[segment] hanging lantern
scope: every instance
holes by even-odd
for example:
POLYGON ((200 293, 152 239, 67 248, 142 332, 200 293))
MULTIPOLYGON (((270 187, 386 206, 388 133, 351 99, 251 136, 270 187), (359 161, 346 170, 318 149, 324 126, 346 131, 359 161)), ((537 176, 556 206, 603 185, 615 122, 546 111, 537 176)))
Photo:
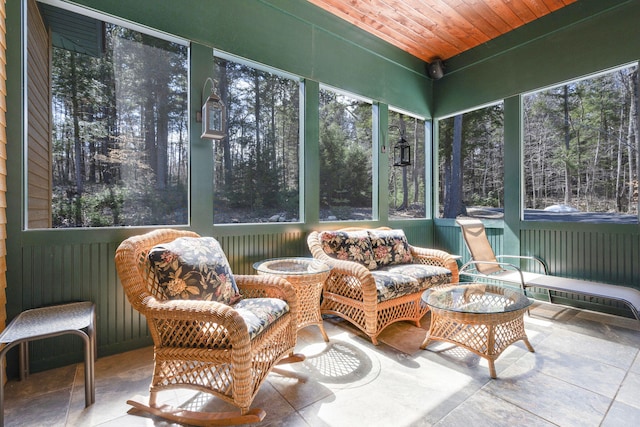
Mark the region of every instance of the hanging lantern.
POLYGON ((401 138, 398 142, 394 147, 394 161, 393 165, 401 167, 410 166, 411 164, 411 149, 409 144, 405 139, 403 135, 401 135, 401 138))
POLYGON ((225 107, 220 98, 215 92, 215 83, 209 77, 205 83, 205 87, 208 80, 212 82, 212 89, 210 94, 202 107, 201 118, 202 116, 202 131, 201 138, 205 138, 215 140, 222 140, 226 135, 225 107))

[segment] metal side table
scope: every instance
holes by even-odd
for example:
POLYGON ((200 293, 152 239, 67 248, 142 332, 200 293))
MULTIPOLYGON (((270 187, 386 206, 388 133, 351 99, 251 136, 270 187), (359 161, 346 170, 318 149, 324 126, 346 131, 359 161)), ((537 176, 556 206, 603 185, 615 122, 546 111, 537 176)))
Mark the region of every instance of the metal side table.
MULTIPOLYGON (((85 407, 89 406, 95 402, 94 362, 96 357, 95 306, 92 302, 78 302, 26 310, 14 318, 0 335, 0 345, 5 345, 0 352, 0 362, 2 366, 7 352, 16 345, 20 345, 19 367, 21 380, 25 380, 29 373, 29 362, 28 341, 52 337, 65 334, 75 334, 83 338, 85 350, 85 407)), ((0 426, 4 425, 4 391, 5 373, 4 368, 0 366, 0 426)))

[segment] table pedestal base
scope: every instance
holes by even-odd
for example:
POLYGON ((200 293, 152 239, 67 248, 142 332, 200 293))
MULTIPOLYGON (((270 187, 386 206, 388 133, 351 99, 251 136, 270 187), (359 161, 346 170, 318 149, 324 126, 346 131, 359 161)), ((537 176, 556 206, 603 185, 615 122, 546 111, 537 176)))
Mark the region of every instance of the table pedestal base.
POLYGON ((535 352, 529 341, 524 328, 523 316, 526 309, 505 313, 465 313, 438 309, 432 307, 431 314, 431 326, 420 348, 425 349, 433 341, 445 341, 463 347, 488 360, 490 374, 491 378, 496 378, 496 374, 494 362, 507 347, 516 341, 523 340, 529 351, 535 352))

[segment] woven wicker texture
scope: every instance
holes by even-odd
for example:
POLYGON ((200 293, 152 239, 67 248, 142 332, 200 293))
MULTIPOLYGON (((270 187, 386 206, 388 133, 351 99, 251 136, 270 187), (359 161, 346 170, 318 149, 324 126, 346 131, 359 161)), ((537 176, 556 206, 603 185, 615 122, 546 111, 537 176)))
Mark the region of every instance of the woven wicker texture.
POLYGON ((298 315, 297 326, 298 330, 311 325, 318 326, 325 342, 330 341, 324 329, 320 308, 320 301, 325 280, 329 275, 330 267, 323 263, 312 258, 284 258, 268 260, 254 264, 254 268, 261 274, 269 274, 278 276, 287 280, 293 287, 298 298, 298 315))
MULTIPOLYGON (((422 291, 381 302, 377 302, 377 291, 375 281, 370 271, 364 266, 356 262, 339 260, 328 256, 323 250, 319 232, 315 231, 308 236, 307 243, 313 257, 332 267, 330 274, 325 283, 321 308, 323 314, 337 315, 348 321, 360 329, 372 340, 373 344, 378 345, 377 337, 388 324, 400 321, 411 321, 420 326, 419 321, 430 308, 421 299, 422 291)), ((439 266, 449 269, 452 273, 451 282, 455 284, 458 280, 458 269, 456 261, 450 254, 439 250, 416 247, 409 245, 415 263, 439 266)), ((365 230, 362 228, 348 228, 343 231, 365 230)), ((382 227, 382 231, 390 228, 382 227)))
POLYGON ((425 348, 433 341, 445 341, 461 346, 488 360, 491 378, 496 378, 496 374, 494 362, 507 347, 516 341, 523 340, 530 352, 534 351, 528 340, 524 326, 523 315, 531 303, 522 292, 497 285, 477 284, 434 287, 426 299, 432 310, 430 329, 421 347, 425 348))
POLYGON ((150 406, 156 405, 156 392, 169 388, 191 388, 210 393, 240 408, 242 414, 246 414, 258 390, 273 366, 285 357, 292 355, 296 340, 296 322, 298 307, 295 292, 289 283, 275 276, 241 275, 234 276, 243 298, 267 297, 284 299, 289 305, 290 310, 251 341, 243 319, 232 307, 217 302, 186 300, 165 300, 147 260, 148 251, 157 244, 169 242, 179 237, 199 237, 193 232, 163 229, 126 239, 117 249, 115 259, 118 273, 128 299, 132 306, 146 317, 154 343, 155 365, 150 391, 150 406))

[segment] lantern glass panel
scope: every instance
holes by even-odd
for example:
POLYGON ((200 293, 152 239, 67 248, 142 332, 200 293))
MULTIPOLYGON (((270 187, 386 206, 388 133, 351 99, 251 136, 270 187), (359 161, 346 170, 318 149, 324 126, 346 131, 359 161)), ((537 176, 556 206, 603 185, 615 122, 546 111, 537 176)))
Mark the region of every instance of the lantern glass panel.
POLYGON ((222 139, 225 135, 224 110, 224 106, 215 95, 211 95, 203 106, 202 116, 203 118, 203 129, 202 138, 217 139, 222 139))

